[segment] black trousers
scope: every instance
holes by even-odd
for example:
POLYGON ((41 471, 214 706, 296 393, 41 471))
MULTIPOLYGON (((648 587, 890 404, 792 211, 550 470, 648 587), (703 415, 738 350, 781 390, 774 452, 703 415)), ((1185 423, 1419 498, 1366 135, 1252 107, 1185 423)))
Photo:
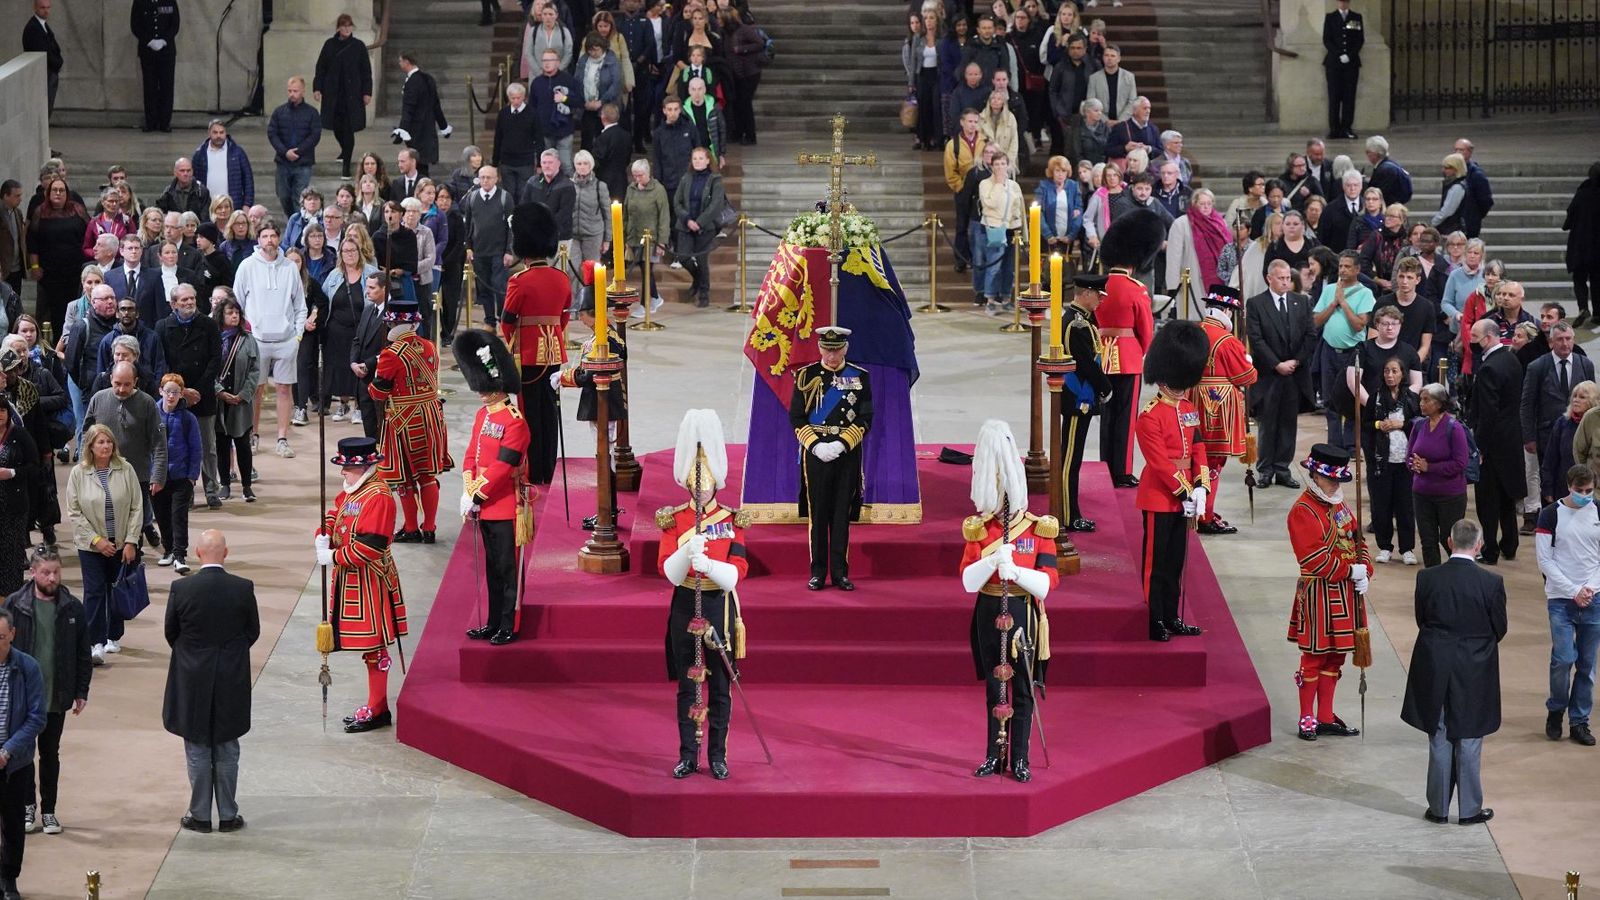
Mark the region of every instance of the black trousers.
POLYGON ((1003 638, 993 623, 1002 611, 1001 597, 979 594, 975 614, 979 655, 984 666, 986 735, 985 756, 1028 762, 1034 704, 1033 680, 1038 680, 1036 653, 1037 641, 1030 624, 1029 595, 1019 590, 1007 599, 1005 607, 1012 615, 1014 622, 1012 635, 1019 627, 1026 634, 1029 646, 1035 648, 1026 661, 1021 653, 1009 654, 1013 641, 1008 637, 1003 638), (1001 682, 995 677, 993 669, 1003 660, 1013 666, 1014 674, 1006 683, 1007 699, 1013 708, 1013 714, 1007 725, 1007 739, 1003 746, 999 738, 999 721, 993 716, 993 709, 1000 701, 1001 682))
MULTIPOLYGON (((59 750, 66 716, 64 712, 48 712, 46 723, 37 740, 38 752, 37 770, 39 810, 40 814, 54 814, 56 810, 60 767, 59 750)), ((30 788, 29 803, 34 797, 30 788)))
POLYGON ((251 475, 253 463, 249 432, 239 437, 233 437, 218 429, 217 437, 218 473, 224 487, 231 486, 232 476, 231 472, 232 456, 236 453, 238 457, 238 463, 241 485, 246 489, 251 488, 252 479, 251 475))
MULTIPOLYGON (((634 70, 635 76, 635 85, 632 95, 632 121, 633 151, 640 153, 644 152, 646 138, 652 133, 651 124, 654 113, 659 110, 660 104, 655 102, 655 80, 644 67, 636 65, 634 70)), ((661 173, 654 173, 659 178, 661 173)))
POLYGON ((1441 563, 1441 548, 1447 549, 1445 543, 1454 524, 1466 515, 1467 497, 1464 492, 1458 495, 1442 496, 1413 494, 1413 504, 1420 540, 1424 567, 1436 566, 1441 563))
POLYGON ((517 561, 515 541, 515 520, 479 520, 478 525, 482 545, 488 609, 486 623, 497 631, 515 632, 517 605, 517 561))
POLYGON ((363 416, 363 431, 365 436, 375 439, 379 437, 383 420, 381 411, 376 401, 372 398, 368 389, 371 383, 370 378, 361 380, 358 384, 357 397, 357 405, 363 416))
POLYGON ((530 482, 536 485, 549 485, 553 480, 558 454, 561 427, 558 393, 549 383, 549 378, 559 367, 555 365, 523 368, 522 411, 530 431, 530 443, 528 457, 528 469, 530 482))
POLYGON ((441 345, 452 339, 457 328, 459 307, 463 289, 463 264, 458 263, 444 266, 441 276, 439 295, 441 330, 441 345))
POLYGON ((1514 556, 1519 545, 1517 502, 1525 492, 1525 478, 1519 477, 1513 482, 1506 482, 1498 471, 1499 467, 1486 454, 1482 461, 1480 479, 1475 487, 1475 498, 1478 515, 1483 527, 1483 541, 1482 556, 1485 563, 1494 563, 1502 556, 1514 556))
MULTIPOLYGON (((677 708, 680 759, 697 759, 699 745, 695 738, 695 723, 688 716, 694 700, 695 684, 688 676, 688 669, 693 663, 694 645, 698 638, 686 631, 694 611, 694 589, 674 587, 668 621, 667 647, 673 669, 678 673, 677 708)), ((703 690, 708 709, 705 730, 708 762, 725 761, 727 740, 731 715, 731 683, 725 664, 716 650, 707 644, 703 655, 706 674, 703 690)), ((732 636, 724 633, 723 624, 733 622, 727 593, 717 590, 700 592, 702 613, 717 629, 719 639, 732 648, 732 636)))
POLYGON ((189 549, 189 514, 194 494, 194 481, 180 478, 168 480, 162 491, 154 495, 155 519, 165 550, 179 557, 186 557, 189 549))
POLYGON ((1109 375, 1112 386, 1112 396, 1101 415, 1101 455, 1114 479, 1130 475, 1132 451, 1131 426, 1138 397, 1140 375, 1109 375))
POLYGON ((321 403, 326 403, 327 399, 318 388, 323 382, 318 376, 318 370, 323 343, 324 332, 320 328, 304 335, 300 341, 296 363, 297 379, 292 391, 293 402, 296 407, 306 407, 315 396, 321 403))
POLYGON ((734 123, 730 141, 746 140, 752 142, 756 141, 755 118, 753 110, 753 101, 761 81, 761 73, 758 71, 747 76, 729 79, 727 83, 734 92, 732 107, 734 123))
POLYGON ((174 77, 176 58, 176 46, 170 40, 162 50, 156 52, 141 46, 138 52, 143 84, 144 116, 144 126, 146 130, 170 131, 174 99, 174 77))
POLYGON ((1353 130, 1354 113, 1360 69, 1355 66, 1333 65, 1325 67, 1328 97, 1328 125, 1330 133, 1339 134, 1353 130))
POLYGON ((805 453, 802 472, 808 507, 810 543, 810 573, 812 577, 830 576, 835 583, 848 576, 848 555, 850 523, 860 485, 863 455, 859 446, 829 463, 824 463, 809 452, 805 453))
POLYGON ((917 139, 929 148, 940 148, 943 144, 943 122, 940 110, 939 68, 934 66, 918 68, 916 87, 916 94, 918 109, 918 120, 916 130, 917 139))
POLYGON ((1591 313, 1591 297, 1600 301, 1600 267, 1587 271, 1579 271, 1572 273, 1574 295, 1580 313, 1591 313))
POLYGON ((1064 509, 1066 520, 1062 525, 1067 525, 1083 516, 1079 502, 1081 466, 1086 452, 1086 443, 1094 413, 1081 414, 1069 413, 1063 416, 1061 456, 1063 469, 1062 480, 1065 503, 1064 509))
POLYGON ((1278 376, 1269 376, 1252 398, 1257 403, 1256 416, 1259 442, 1257 467, 1262 476, 1277 473, 1290 474, 1296 447, 1297 420, 1300 401, 1300 392, 1292 380, 1278 376))
POLYGON ((342 162, 342 171, 347 178, 354 160, 353 156, 355 145, 355 131, 351 126, 347 115, 333 131, 336 140, 340 149, 339 158, 342 162))
POLYGON ((1369 472, 1368 489, 1372 499, 1372 518, 1378 548, 1403 553, 1413 550, 1415 542, 1415 520, 1412 496, 1412 473, 1404 464, 1388 463, 1372 463, 1369 456, 1369 472), (1398 532, 1398 549, 1393 543, 1398 532))
POLYGON ((1182 583, 1188 546, 1188 520, 1181 512, 1159 512, 1143 511, 1144 528, 1143 571, 1150 623, 1168 622, 1179 617, 1179 610, 1183 587, 1182 583))
POLYGON ((33 801, 33 792, 35 773, 32 763, 16 771, 0 774, 4 781, 0 786, 0 877, 15 879, 21 875, 26 835, 24 828, 25 806, 33 801))

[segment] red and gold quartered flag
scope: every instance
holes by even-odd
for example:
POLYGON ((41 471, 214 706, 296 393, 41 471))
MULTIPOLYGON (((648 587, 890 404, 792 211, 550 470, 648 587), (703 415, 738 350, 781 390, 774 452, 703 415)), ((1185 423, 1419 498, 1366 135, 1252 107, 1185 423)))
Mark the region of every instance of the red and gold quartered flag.
POLYGON ((747 339, 745 354, 780 402, 787 404, 792 392, 793 372, 797 367, 816 361, 820 356, 812 334, 815 329, 828 324, 830 297, 828 250, 821 248, 799 248, 781 242, 762 281, 752 313, 754 323, 747 339))

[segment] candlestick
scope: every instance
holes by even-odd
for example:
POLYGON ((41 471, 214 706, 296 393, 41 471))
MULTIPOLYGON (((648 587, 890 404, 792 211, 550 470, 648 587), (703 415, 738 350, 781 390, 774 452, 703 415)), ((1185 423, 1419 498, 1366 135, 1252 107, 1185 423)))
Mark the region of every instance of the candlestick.
POLYGON ((1029 232, 1029 272, 1031 283, 1036 286, 1042 282, 1041 259, 1041 208, 1039 202, 1035 201, 1030 205, 1028 226, 1029 232))
POLYGON ((595 323, 594 328, 595 339, 592 346, 590 356, 596 359, 605 359, 609 357, 609 341, 607 335, 607 321, 609 310, 607 296, 608 280, 608 271, 605 265, 598 264, 593 267, 595 300, 594 319, 595 323))
POLYGON ((612 200, 611 205, 611 224, 613 255, 613 270, 619 273, 619 283, 626 281, 625 241, 625 234, 623 226, 623 210, 622 203, 618 200, 612 200))
POLYGON ((1050 259, 1050 310, 1049 314, 1050 340, 1049 348, 1052 355, 1059 356, 1062 345, 1062 283, 1063 259, 1059 253, 1052 253, 1050 259))

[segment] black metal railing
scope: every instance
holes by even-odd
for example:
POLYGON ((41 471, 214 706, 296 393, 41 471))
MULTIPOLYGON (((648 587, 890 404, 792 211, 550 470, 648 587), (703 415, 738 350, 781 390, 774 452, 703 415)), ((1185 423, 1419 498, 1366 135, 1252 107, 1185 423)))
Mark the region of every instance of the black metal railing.
POLYGON ((1394 119, 1417 120, 1488 116, 1511 111, 1559 112, 1600 107, 1600 0, 1389 0, 1387 26, 1391 54, 1391 106, 1394 119))

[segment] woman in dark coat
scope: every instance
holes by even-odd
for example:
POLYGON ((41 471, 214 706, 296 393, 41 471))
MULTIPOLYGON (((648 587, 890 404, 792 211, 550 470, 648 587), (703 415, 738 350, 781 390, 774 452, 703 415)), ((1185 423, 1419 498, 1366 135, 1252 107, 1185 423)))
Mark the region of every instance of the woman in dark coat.
POLYGON ((10 594, 23 584, 24 555, 29 541, 29 527, 33 497, 29 487, 37 478, 41 456, 21 419, 8 401, 0 398, 0 593, 10 594))
POLYGON ((1568 232, 1565 260, 1566 266, 1573 279, 1575 297, 1580 313, 1587 318, 1591 313, 1590 298, 1600 300, 1600 162, 1596 162, 1588 169, 1588 177, 1577 189, 1568 207, 1562 229, 1568 232))
POLYGON ((44 185, 45 199, 29 216, 27 246, 30 254, 29 277, 38 281, 37 312, 44 321, 51 325, 53 334, 61 334, 67 305, 80 295, 80 272, 87 259, 82 249, 83 236, 91 219, 82 205, 72 200, 66 181, 56 176, 44 185))
POLYGON ((462 214, 456 203, 457 193, 451 185, 441 184, 438 188, 435 200, 437 215, 445 219, 445 243, 437 249, 441 266, 440 297, 441 345, 452 337, 456 329, 462 291, 466 249, 465 245, 466 225, 462 214))
POLYGON ((692 276, 691 293, 696 296, 696 307, 709 307, 710 278, 709 260, 720 227, 719 222, 726 200, 721 177, 711 166, 709 150, 697 146, 692 152, 690 170, 679 181, 674 202, 675 256, 682 261, 692 276))
POLYGON ((366 105, 370 102, 373 91, 373 79, 367 45, 353 36, 353 18, 347 14, 340 14, 336 24, 336 34, 325 42, 316 64, 313 82, 314 98, 321 104, 322 127, 334 133, 340 148, 339 160, 342 164, 344 177, 350 177, 355 135, 366 127, 366 105))

